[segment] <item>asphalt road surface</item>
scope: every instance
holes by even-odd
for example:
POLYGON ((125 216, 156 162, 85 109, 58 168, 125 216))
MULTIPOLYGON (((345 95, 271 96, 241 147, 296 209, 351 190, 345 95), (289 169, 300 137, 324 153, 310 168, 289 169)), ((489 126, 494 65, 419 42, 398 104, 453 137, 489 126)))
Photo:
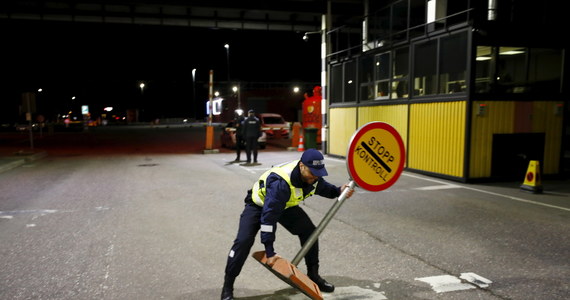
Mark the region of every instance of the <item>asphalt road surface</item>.
MULTIPOLYGON (((61 133, 36 139, 36 151, 47 151, 46 157, 0 174, 0 299, 219 299, 226 257, 235 236, 246 190, 271 165, 299 158, 300 152, 285 150, 283 143, 271 144, 259 153, 259 165, 249 166, 234 162, 235 152, 225 149, 216 154, 202 154, 205 130, 199 127, 155 128, 93 129, 89 132, 61 133)), ((327 299, 570 299, 570 186, 568 180, 543 182, 545 193, 536 195, 519 191, 520 182, 493 184, 465 184, 404 172, 398 182, 387 190, 375 193, 359 190, 340 209, 320 237, 321 275, 338 287, 334 293, 324 295, 327 299)), ((236 299, 308 299, 269 272, 253 259, 248 259, 235 285, 236 299)), ((279 227, 275 247, 279 254, 291 260, 301 248, 297 239, 279 227)), ((326 156, 328 181, 338 185, 349 181, 345 160, 326 156)), ((330 208, 334 200, 314 196, 301 205, 317 224, 330 208)), ((26 135, 1 139, 0 148, 4 153, 26 149, 26 135)), ((263 250, 258 240, 251 251, 263 250)), ((303 260, 298 267, 305 270, 303 260)))

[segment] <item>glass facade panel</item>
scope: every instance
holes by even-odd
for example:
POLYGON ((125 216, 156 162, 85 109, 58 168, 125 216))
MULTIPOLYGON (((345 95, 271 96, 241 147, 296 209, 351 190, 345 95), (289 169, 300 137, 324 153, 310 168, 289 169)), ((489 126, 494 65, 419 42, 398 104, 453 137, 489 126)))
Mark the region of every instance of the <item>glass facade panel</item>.
POLYGON ((331 82, 330 91, 330 103, 342 103, 343 99, 343 95, 342 90, 343 86, 342 82, 343 82, 343 64, 339 64, 331 67, 330 76, 330 84, 331 82))
POLYGON ((442 94, 464 92, 466 91, 466 84, 467 52, 467 32, 463 32, 441 39, 440 54, 439 86, 440 84, 439 93, 442 94))
POLYGON ((389 91, 390 69, 390 53, 388 52, 375 56, 375 60, 374 64, 376 80, 376 99, 389 99, 389 91))
POLYGON ((356 62, 355 60, 344 63, 344 76, 343 80, 344 80, 343 84, 344 88, 344 102, 355 102, 356 100, 357 89, 356 72, 356 62))
POLYGON ((390 75, 389 69, 390 67, 390 53, 384 53, 375 57, 375 61, 374 65, 376 77, 376 80, 380 80, 389 79, 390 75))
POLYGON ((415 47, 414 64, 414 95, 416 96, 431 95, 437 93, 437 40, 433 40, 425 43, 419 44, 415 47))
POLYGON ((397 49, 394 52, 392 72, 391 97, 393 99, 405 98, 409 97, 408 81, 409 75, 409 47, 397 49))
POLYGON ((560 93, 561 81, 561 74, 563 65, 562 50, 558 49, 554 49, 532 48, 530 51, 528 82, 528 86, 529 92, 540 94, 547 93, 560 93))
POLYGON ((475 93, 518 94, 536 94, 543 95, 547 94, 552 95, 561 93, 561 80, 563 64, 563 53, 561 49, 530 48, 518 47, 507 47, 477 46, 477 53, 475 71, 475 93))
POLYGON ((359 61, 359 81, 361 89, 360 90, 360 100, 371 100, 375 98, 374 85, 374 58, 370 56, 363 56, 359 61))
POLYGON ((493 61, 493 57, 492 52, 493 48, 489 46, 477 46, 476 52, 475 73, 475 93, 488 93, 490 90, 491 83, 493 75, 491 62, 493 61))
POLYGON ((525 59, 526 61, 526 49, 517 47, 499 47, 499 57, 497 67, 496 86, 497 92, 506 93, 519 93, 524 92, 524 87, 526 80, 525 59))

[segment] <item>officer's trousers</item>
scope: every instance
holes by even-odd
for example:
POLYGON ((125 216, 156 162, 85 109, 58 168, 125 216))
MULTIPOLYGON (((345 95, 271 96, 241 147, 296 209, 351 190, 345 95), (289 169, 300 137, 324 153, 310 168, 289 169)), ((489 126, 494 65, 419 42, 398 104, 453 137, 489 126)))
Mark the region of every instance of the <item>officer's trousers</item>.
MULTIPOLYGON (((260 221, 261 217, 262 208, 251 202, 246 204, 240 218, 238 233, 228 256, 225 272, 227 276, 237 277, 240 273, 243 266, 249 254, 261 225, 260 221)), ((284 210, 278 222, 292 234, 297 235, 302 246, 305 243, 316 228, 309 217, 300 206, 295 206, 284 210)), ((308 268, 319 264, 318 251, 318 240, 305 255, 305 262, 308 268)))
POLYGON ((246 145, 245 146, 247 161, 247 162, 251 162, 251 157, 253 152, 253 161, 257 163, 258 149, 258 138, 256 137, 246 137, 245 140, 246 145))

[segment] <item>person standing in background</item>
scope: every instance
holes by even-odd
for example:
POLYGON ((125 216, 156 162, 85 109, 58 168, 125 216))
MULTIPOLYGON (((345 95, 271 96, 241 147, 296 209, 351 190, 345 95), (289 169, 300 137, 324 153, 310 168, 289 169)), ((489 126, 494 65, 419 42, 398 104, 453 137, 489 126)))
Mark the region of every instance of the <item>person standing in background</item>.
POLYGON ((247 164, 251 164, 252 153, 253 151, 253 162, 257 164, 258 148, 258 139, 261 135, 261 123, 259 119, 255 115, 254 110, 250 109, 248 112, 248 117, 244 121, 242 125, 243 129, 243 136, 246 143, 246 147, 245 147, 247 159, 247 164))
POLYGON ((234 123, 236 138, 236 157, 235 162, 239 162, 240 161, 241 151, 245 143, 243 135, 243 130, 242 128, 244 119, 246 118, 241 114, 237 114, 234 123))

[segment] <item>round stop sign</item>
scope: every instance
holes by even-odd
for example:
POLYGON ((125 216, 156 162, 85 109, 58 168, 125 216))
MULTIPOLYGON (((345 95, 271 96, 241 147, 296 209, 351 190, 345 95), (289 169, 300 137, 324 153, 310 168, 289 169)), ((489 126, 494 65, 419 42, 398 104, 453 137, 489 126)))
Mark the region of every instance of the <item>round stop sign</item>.
POLYGON ((380 122, 371 122, 358 129, 353 135, 349 144, 347 155, 347 166, 350 175, 357 185, 369 191, 380 191, 386 189, 395 183, 403 170, 405 158, 405 151, 402 139, 398 132, 388 123, 380 122))

